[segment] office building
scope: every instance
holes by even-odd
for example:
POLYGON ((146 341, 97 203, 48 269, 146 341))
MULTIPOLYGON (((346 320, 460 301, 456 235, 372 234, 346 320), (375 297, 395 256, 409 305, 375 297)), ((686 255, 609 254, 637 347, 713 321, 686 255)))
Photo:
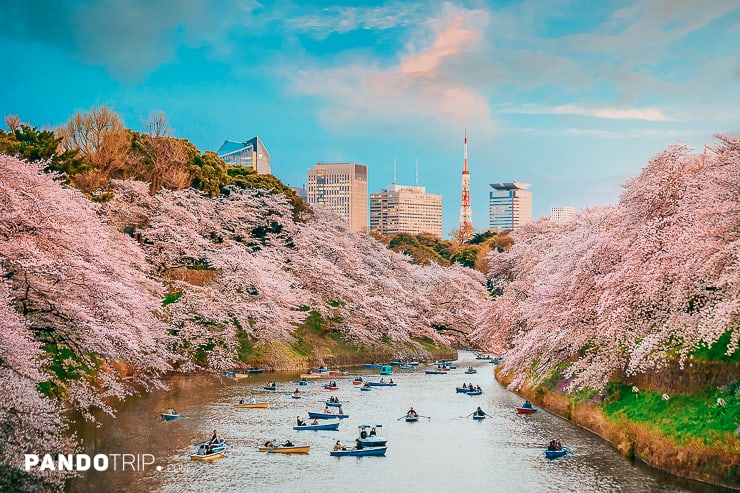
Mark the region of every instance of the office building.
POLYGON ((336 212, 345 219, 345 224, 354 232, 367 231, 368 226, 368 183, 367 166, 353 163, 316 163, 313 168, 308 170, 308 203, 312 205, 320 204, 336 212))
POLYGON ((555 206, 550 208, 550 221, 557 223, 565 223, 570 221, 574 219, 577 213, 575 207, 565 206, 555 206))
POLYGON ((526 190, 532 185, 513 181, 511 182, 490 184, 492 190, 489 196, 489 229, 497 231, 512 230, 518 227, 532 222, 532 193, 526 190))
POLYGON ((442 237, 442 195, 425 193, 425 187, 398 185, 394 183, 384 190, 370 195, 370 230, 385 235, 394 235, 400 233, 416 234, 427 233, 440 238, 442 237))
POLYGON ((240 142, 225 140, 217 152, 217 155, 229 165, 250 167, 260 174, 271 174, 271 170, 270 155, 260 138, 257 136, 247 141, 240 142))

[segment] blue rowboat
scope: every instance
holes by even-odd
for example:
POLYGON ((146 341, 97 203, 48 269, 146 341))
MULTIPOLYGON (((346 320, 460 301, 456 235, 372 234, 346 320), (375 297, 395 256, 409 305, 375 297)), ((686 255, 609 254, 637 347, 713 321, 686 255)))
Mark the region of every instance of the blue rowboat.
POLYGON ((398 368, 402 370, 410 370, 414 369, 414 366, 412 365, 402 365, 398 368))
POLYGON ((277 390, 277 386, 263 386, 263 389, 266 390, 274 391, 277 390))
POLYGON ((467 393, 471 390, 470 389, 469 387, 456 387, 456 393, 467 393))
POLYGON ((363 366, 367 369, 377 369, 381 368, 382 365, 373 363, 369 364, 366 364, 363 366))
POLYGON ((291 398, 295 399, 299 399, 303 396, 299 395, 293 394, 292 393, 291 398))
POLYGON ((569 451, 564 448, 560 450, 546 450, 544 451, 546 459, 554 459, 559 458, 565 456, 569 451))
POLYGON ((341 407, 342 403, 340 402, 332 402, 327 400, 326 402, 325 400, 325 404, 330 407, 341 407))
POLYGON ((339 457, 344 456, 384 456, 388 447, 382 446, 384 447, 370 447, 358 449, 352 448, 345 450, 330 451, 330 455, 339 457))
POLYGON ((367 424, 363 424, 358 426, 360 433, 358 439, 363 448, 368 447, 378 447, 385 446, 387 442, 387 438, 380 436, 370 434, 368 430, 372 430, 374 428, 382 428, 382 424, 376 424, 375 427, 367 424))
POLYGON ((164 421, 172 421, 177 419, 181 417, 179 413, 172 414, 168 413, 162 413, 161 416, 164 421))
POLYGON ((468 390, 467 395, 473 396, 477 395, 481 395, 483 393, 482 390, 478 390, 476 391, 469 391, 468 390))
POLYGON ((403 362, 399 361, 391 361, 390 364, 392 366, 403 366, 403 362))
POLYGON ((309 418, 326 419, 342 419, 350 417, 348 416, 350 415, 344 414, 319 413, 312 412, 308 412, 309 418))
POLYGON ((463 373, 468 374, 476 374, 477 372, 477 370, 467 370, 463 373))
POLYGON ((406 416, 405 419, 406 422, 416 422, 420 419, 419 418, 418 416, 414 416, 412 417, 406 416))
POLYGON ((472 416, 473 420, 482 420, 486 418, 485 414, 480 415, 476 414, 473 414, 472 416))
POLYGON ((256 368, 252 368, 247 370, 247 373, 254 374, 259 374, 264 373, 265 370, 263 369, 256 368))
POLYGON ((445 374, 448 373, 444 371, 432 370, 425 370, 425 374, 445 374))
POLYGON ((389 365, 385 365, 381 367, 380 366, 379 373, 381 375, 392 375, 393 371, 392 367, 389 365))
POLYGON ((332 423, 315 425, 295 426, 292 428, 295 430, 338 430, 340 422, 339 421, 332 423))
POLYGON ((369 382, 367 383, 371 386, 376 386, 381 387, 385 386, 388 387, 397 386, 397 384, 396 383, 384 382, 369 382))
POLYGON ((362 391, 370 391, 373 389, 369 386, 364 386, 359 389, 362 391))

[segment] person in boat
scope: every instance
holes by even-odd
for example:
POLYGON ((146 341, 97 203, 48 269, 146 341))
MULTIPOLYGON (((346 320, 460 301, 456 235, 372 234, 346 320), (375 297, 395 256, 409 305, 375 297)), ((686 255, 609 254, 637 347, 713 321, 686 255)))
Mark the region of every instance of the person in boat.
POLYGON ((300 396, 301 394, 300 390, 297 387, 296 389, 293 394, 293 395, 300 396))
POLYGON ((377 435, 375 427, 372 427, 369 433, 369 436, 375 436, 377 435))
POLYGON ((290 440, 286 440, 286 442, 282 445, 285 447, 293 447, 294 445, 290 440))
POLYGON ((358 451, 359 450, 363 448, 363 446, 359 438, 357 438, 355 442, 355 447, 358 451))
POLYGON ((319 424, 318 419, 316 418, 314 418, 311 424, 311 425, 315 425, 314 426, 319 424))
POLYGON ((344 414, 342 409, 341 404, 338 408, 338 413, 339 415, 343 415, 344 414))
POLYGON ((240 399, 239 404, 241 404, 239 405, 244 404, 244 399, 242 399, 244 398, 240 399))
POLYGON ((363 378, 361 377, 357 377, 353 380, 356 382, 363 382, 363 378))
POLYGON ((559 447, 558 449, 557 441, 555 440, 551 440, 551 441, 547 449, 547 450, 552 451, 557 451, 561 449, 559 447))
POLYGON ((334 451, 345 450, 345 447, 342 446, 340 441, 338 440, 335 444, 333 448, 334 451))
POLYGON ((212 436, 207 443, 207 445, 211 445, 211 444, 216 442, 218 438, 218 436, 216 431, 214 428, 212 436))
POLYGON ((297 416, 297 426, 304 426, 306 425, 305 421, 300 418, 300 416, 297 416))
POLYGON ((413 407, 409 407, 411 408, 407 411, 407 417, 411 417, 412 418, 417 416, 417 414, 413 407))
POLYGON ((274 447, 276 445, 276 441, 274 440, 269 440, 265 442, 264 446, 270 448, 274 447))
POLYGON ((389 383, 393 384, 391 383, 394 383, 392 377, 389 382, 389 383))
POLYGON ((363 385, 364 388, 370 388, 370 386, 368 382, 365 382, 363 385))
POLYGON ((463 389, 467 389, 468 388, 466 383, 464 383, 462 387, 463 389))
POLYGON ((385 383, 383 376, 382 378, 381 376, 380 383, 385 383))
POLYGON ((307 382, 307 379, 304 377, 302 377, 300 381, 303 382, 307 382))
POLYGON ((525 400, 525 401, 521 407, 525 409, 530 409, 532 408, 532 404, 527 400, 525 400))
POLYGON ((360 438, 363 439, 367 438, 368 434, 365 428, 362 428, 360 434, 360 438))
POLYGON ((325 406, 324 413, 327 414, 331 414, 331 412, 328 406, 325 406))
POLYGON ((478 406, 475 412, 473 413, 477 416, 484 416, 486 413, 478 406))
POLYGON ((206 451, 206 447, 205 444, 201 444, 197 452, 197 455, 205 455, 206 451))
POLYGON ((556 450, 560 451, 561 449, 562 451, 562 445, 559 439, 556 439, 555 442, 556 450))
POLYGON ((251 398, 249 401, 250 404, 256 404, 256 402, 257 402, 255 398, 251 398))

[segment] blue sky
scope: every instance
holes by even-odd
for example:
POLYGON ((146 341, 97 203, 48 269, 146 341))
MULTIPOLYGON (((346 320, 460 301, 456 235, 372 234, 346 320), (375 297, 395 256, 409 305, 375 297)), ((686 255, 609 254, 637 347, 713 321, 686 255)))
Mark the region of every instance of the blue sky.
POLYGON ((417 159, 421 186, 443 195, 445 237, 458 224, 464 129, 468 132, 474 227, 486 229, 489 183, 515 180, 532 183, 535 218, 548 214, 552 205, 584 207, 617 202, 622 182, 639 172, 653 154, 680 139, 700 151, 718 133, 740 135, 740 4, 735 0, 576 1, 343 2, 164 0, 94 1, 6 0, 0 13, 0 42, 4 73, 0 80, 0 110, 37 126, 52 127, 63 123, 75 112, 106 104, 117 111, 129 127, 139 130, 151 112, 164 111, 178 137, 188 138, 202 150, 218 148, 224 139, 245 140, 259 134, 271 153, 273 174, 295 187, 306 183, 306 170, 317 162, 351 161, 369 165, 371 193, 391 183, 394 158, 398 164, 398 183, 413 184, 417 159))

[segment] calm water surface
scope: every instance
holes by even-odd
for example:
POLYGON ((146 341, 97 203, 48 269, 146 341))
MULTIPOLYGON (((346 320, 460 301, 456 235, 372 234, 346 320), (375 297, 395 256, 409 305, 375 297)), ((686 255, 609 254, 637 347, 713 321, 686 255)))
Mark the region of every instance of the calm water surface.
POLYGON ((351 384, 354 375, 369 376, 373 370, 355 369, 350 376, 330 377, 300 388, 305 392, 299 401, 286 395, 296 389, 295 374, 277 373, 251 376, 239 381, 202 376, 173 378, 170 392, 160 392, 127 401, 115 419, 104 418, 100 427, 82 423, 78 429, 86 454, 152 453, 163 470, 91 472, 70 484, 69 492, 160 492, 203 491, 226 492, 324 492, 334 490, 358 492, 446 492, 463 491, 540 492, 544 491, 611 492, 697 492, 720 491, 709 486, 677 480, 629 463, 601 439, 546 411, 523 417, 513 411, 523 400, 499 385, 493 377, 493 365, 461 351, 457 369, 446 375, 424 375, 425 365, 407 373, 394 367, 396 387, 376 387, 370 392, 362 392, 351 384), (381 434, 389 439, 386 457, 330 457, 329 451, 337 439, 349 446, 358 435, 358 424, 383 424, 381 434), (323 401, 333 394, 341 398, 348 419, 343 419, 338 431, 292 431, 297 414, 307 419, 307 411, 323 411, 323 401), (231 444, 224 459, 207 463, 191 462, 192 443, 208 438, 214 428, 231 444), (269 439, 290 440, 296 445, 311 445, 310 455, 264 454, 255 448, 269 439), (544 458, 543 450, 552 437, 557 437, 576 454, 550 462, 544 458), (241 398, 269 401, 269 409, 236 409, 232 406, 241 398), (465 381, 481 386, 484 392, 480 397, 455 393, 455 388, 465 381), (410 406, 429 418, 412 424, 397 420, 410 406), (162 422, 158 414, 171 405, 187 417, 173 422, 162 422), (477 422, 467 417, 479 405, 493 417, 477 422), (337 381, 339 391, 325 391, 320 385, 332 378, 337 381), (260 389, 269 380, 278 380, 279 389, 276 393, 260 389), (474 376, 462 373, 470 364, 479 371, 474 376))

